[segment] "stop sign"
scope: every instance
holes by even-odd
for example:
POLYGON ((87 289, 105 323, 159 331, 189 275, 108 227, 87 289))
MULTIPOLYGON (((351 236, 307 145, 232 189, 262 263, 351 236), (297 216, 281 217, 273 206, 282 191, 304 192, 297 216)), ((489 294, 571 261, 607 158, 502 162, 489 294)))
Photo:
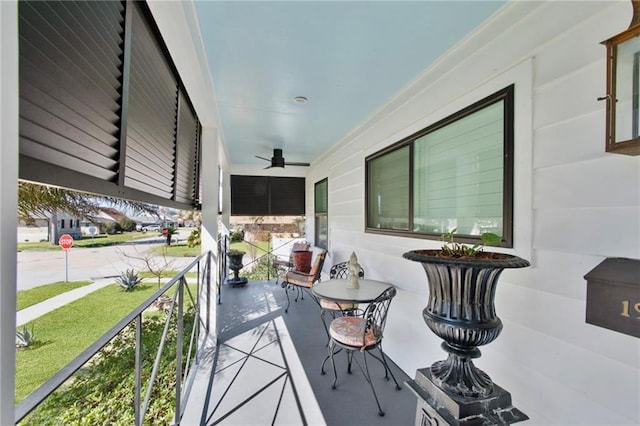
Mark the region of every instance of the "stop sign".
POLYGON ((66 251, 70 249, 73 245, 73 238, 72 236, 68 234, 63 234, 59 239, 59 243, 58 243, 61 248, 66 251))

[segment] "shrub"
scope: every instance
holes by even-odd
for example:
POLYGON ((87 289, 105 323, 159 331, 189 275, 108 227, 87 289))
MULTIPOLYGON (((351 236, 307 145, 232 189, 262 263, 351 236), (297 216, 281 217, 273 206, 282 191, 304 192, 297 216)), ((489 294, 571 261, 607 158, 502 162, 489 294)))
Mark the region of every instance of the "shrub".
POLYGON ((240 228, 238 228, 232 232, 230 236, 230 240, 232 243, 235 242, 240 242, 244 241, 244 230, 240 228))
POLYGON ((193 229, 190 234, 187 240, 187 243, 188 247, 195 247, 201 245, 201 232, 200 228, 196 229, 193 229))
POLYGON ((126 291, 133 291, 142 280, 138 275, 139 274, 132 269, 127 269, 127 271, 119 276, 116 280, 120 286, 126 291))
POLYGON ((135 230, 136 226, 136 222, 128 218, 121 218, 118 222, 119 225, 122 230, 127 231, 131 231, 135 230))

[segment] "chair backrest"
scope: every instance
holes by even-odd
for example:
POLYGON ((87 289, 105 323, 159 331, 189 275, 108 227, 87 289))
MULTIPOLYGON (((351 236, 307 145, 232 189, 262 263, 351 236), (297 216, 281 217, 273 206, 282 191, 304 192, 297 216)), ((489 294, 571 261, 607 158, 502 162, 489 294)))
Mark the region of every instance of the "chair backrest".
POLYGON ((396 290, 394 287, 390 287, 385 290, 371 303, 367 307, 363 316, 367 323, 364 331, 363 342, 367 333, 373 333, 376 338, 376 342, 382 339, 387 317, 388 311, 391 301, 396 294, 396 290))
POLYGON ((322 250, 316 254, 315 259, 309 274, 313 276, 313 282, 319 281, 324 263, 327 254, 327 250, 322 250))
MULTIPOLYGON (((347 262, 342 262, 335 264, 331 267, 330 272, 330 279, 344 279, 348 278, 348 271, 347 262)), ((360 270, 358 274, 358 278, 364 278, 365 274, 364 270, 360 265, 360 270)))

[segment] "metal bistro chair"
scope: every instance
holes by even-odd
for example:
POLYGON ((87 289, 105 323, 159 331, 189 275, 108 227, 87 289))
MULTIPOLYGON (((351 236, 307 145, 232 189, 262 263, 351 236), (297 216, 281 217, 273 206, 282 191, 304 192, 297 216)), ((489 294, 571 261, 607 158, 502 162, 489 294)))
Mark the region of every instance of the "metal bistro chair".
MULTIPOLYGON (((345 315, 343 314, 352 315, 358 308, 358 303, 339 303, 322 298, 319 299, 321 311, 321 320, 328 338, 329 336, 329 331, 324 318, 325 313, 329 313, 334 320, 337 314, 345 315)), ((341 262, 332 266, 330 270, 330 279, 347 279, 348 275, 347 262, 341 262)), ((365 272, 361 266, 358 276, 362 280, 365 276, 365 272)))
MULTIPOLYGON (((312 267, 309 273, 305 273, 297 271, 291 270, 286 273, 281 285, 285 290, 287 298, 287 306, 284 311, 287 312, 290 305, 289 290, 296 289, 296 296, 295 301, 297 302, 299 296, 303 300, 303 290, 309 291, 320 278, 325 259, 327 254, 327 250, 322 250, 316 254, 312 267)), ((316 298, 311 295, 312 299, 317 302, 316 298)))
MULTIPOLYGON (((345 316, 334 319, 330 326, 330 340, 328 351, 334 374, 332 389, 336 389, 337 375, 334 359, 336 346, 346 350, 348 363, 348 372, 351 373, 351 366, 354 359, 370 386, 378 407, 378 414, 384 417, 384 412, 381 407, 370 376, 367 359, 368 352, 376 348, 380 351, 381 359, 372 354, 368 354, 381 361, 385 369, 385 378, 389 381, 389 373, 393 379, 397 390, 401 389, 389 367, 381 347, 382 339, 388 311, 391 301, 396 294, 396 289, 390 286, 376 298, 366 309, 362 317, 354 316, 345 316), (353 354, 361 352, 364 360, 364 367, 353 354)), ((321 373, 324 374, 324 362, 321 373)))

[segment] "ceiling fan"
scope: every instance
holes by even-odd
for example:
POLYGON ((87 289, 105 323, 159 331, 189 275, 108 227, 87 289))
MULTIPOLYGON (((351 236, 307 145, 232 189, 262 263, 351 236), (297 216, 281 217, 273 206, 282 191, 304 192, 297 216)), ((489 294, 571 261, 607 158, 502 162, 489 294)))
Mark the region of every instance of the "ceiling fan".
POLYGON ((284 158, 282 149, 275 148, 273 151, 273 155, 270 159, 256 155, 256 158, 271 162, 270 166, 265 167, 265 169, 276 167, 284 168, 285 165, 290 166, 309 166, 311 163, 299 162, 286 162, 284 158))

